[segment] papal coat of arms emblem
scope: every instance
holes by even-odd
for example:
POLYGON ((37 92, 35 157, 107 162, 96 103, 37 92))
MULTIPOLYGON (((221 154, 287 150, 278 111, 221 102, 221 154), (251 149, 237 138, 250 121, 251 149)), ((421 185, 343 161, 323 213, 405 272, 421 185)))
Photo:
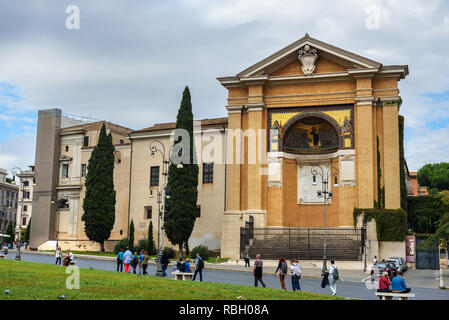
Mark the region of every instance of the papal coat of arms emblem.
POLYGON ((300 61, 302 66, 302 70, 305 75, 310 75, 314 72, 315 68, 315 63, 317 59, 317 51, 316 49, 309 46, 310 45, 305 45, 303 48, 298 51, 298 55, 299 61, 300 61))

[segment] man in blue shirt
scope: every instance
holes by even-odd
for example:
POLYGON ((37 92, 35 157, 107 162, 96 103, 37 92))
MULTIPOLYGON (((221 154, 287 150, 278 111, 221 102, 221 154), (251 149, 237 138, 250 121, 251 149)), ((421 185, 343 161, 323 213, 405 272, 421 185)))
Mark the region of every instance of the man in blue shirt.
POLYGON ((191 273, 190 263, 189 262, 189 258, 186 258, 186 260, 184 264, 185 264, 185 268, 184 268, 183 272, 187 273, 191 273))
POLYGON ((391 290, 394 292, 407 293, 411 291, 411 289, 406 287, 406 285, 405 281, 402 276, 403 276, 403 273, 402 272, 398 272, 398 274, 394 277, 393 278, 391 282, 391 290))
POLYGON ((195 279, 198 272, 200 276, 200 282, 202 282, 202 270, 204 266, 204 262, 203 262, 201 257, 198 252, 197 254, 196 252, 196 266, 193 278, 192 277, 192 281, 195 281, 195 279))

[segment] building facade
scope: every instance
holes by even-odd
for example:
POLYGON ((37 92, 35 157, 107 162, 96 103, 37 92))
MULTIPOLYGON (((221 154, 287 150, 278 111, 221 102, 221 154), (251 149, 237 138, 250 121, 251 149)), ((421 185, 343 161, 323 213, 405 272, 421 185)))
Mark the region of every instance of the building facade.
POLYGON ((18 204, 19 192, 19 186, 14 183, 8 182, 7 179, 8 174, 6 170, 0 168, 0 233, 5 235, 9 223, 12 223, 14 229, 16 224, 16 220, 18 204))
MULTIPOLYGON (((228 91, 226 118, 208 119, 195 122, 195 147, 199 167, 198 216, 189 244, 191 248, 199 244, 221 251, 221 257, 240 258, 240 231, 251 218, 258 228, 323 228, 323 200, 317 193, 322 185, 322 176, 312 169, 319 164, 332 196, 327 203, 326 226, 334 228, 353 227, 353 208, 372 208, 378 199, 378 184, 385 189, 385 208, 392 209, 400 208, 400 180, 398 116, 400 100, 398 82, 408 75, 408 66, 388 66, 306 36, 234 76, 217 78, 228 91)), ((36 170, 39 174, 33 199, 33 213, 40 221, 32 225, 31 246, 37 248, 47 241, 64 240, 63 245, 88 249, 96 246, 87 240, 81 220, 85 169, 102 123, 62 126, 60 109, 40 111, 36 149, 36 170)), ((150 147, 155 144, 168 154, 173 142, 175 123, 159 124, 137 131, 107 123, 108 131, 113 133, 116 150, 115 185, 117 193, 116 222, 110 239, 111 243, 127 236, 130 221, 134 221, 136 241, 146 237, 149 223, 153 221, 153 237, 157 238, 161 203, 158 196, 165 181, 162 154, 152 154, 150 147)))
POLYGON ((20 180, 19 184, 21 189, 19 193, 18 202, 17 215, 16 219, 17 223, 15 229, 17 233, 21 227, 23 229, 27 227, 32 215, 32 207, 33 191, 35 183, 35 177, 34 164, 29 166, 29 170, 25 170, 18 176, 20 180), (21 204, 21 203, 23 204, 23 209, 21 204))
MULTIPOLYGON (((408 74, 408 66, 387 66, 306 36, 234 76, 217 78, 228 91, 228 129, 265 133, 266 145, 259 145, 267 159, 257 159, 251 163, 238 164, 234 156, 227 168, 227 204, 222 223, 222 256, 238 258, 240 228, 253 216, 255 227, 323 227, 323 199, 316 194, 321 187, 321 177, 311 171, 315 164, 319 164, 326 174, 329 169, 329 188, 333 195, 327 206, 326 226, 331 227, 353 226, 353 208, 373 208, 374 202, 378 200, 377 181, 385 188, 385 208, 393 209, 400 208, 400 180, 398 114, 400 100, 398 82, 408 74), (259 174, 260 169, 269 168, 266 174, 259 174), (378 167, 383 172, 379 178, 378 167)), ((245 160, 254 153, 245 148, 245 160)), ((228 136, 228 146, 233 143, 228 136)))

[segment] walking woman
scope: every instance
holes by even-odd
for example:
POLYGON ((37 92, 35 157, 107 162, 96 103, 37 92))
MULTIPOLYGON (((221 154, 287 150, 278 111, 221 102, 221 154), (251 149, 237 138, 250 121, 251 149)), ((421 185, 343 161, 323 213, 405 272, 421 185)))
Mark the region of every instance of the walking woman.
POLYGON ((282 290, 284 291, 286 290, 285 281, 285 277, 287 274, 288 269, 287 264, 284 257, 281 257, 279 260, 278 266, 275 272, 275 277, 277 274, 279 270, 279 276, 282 290))
POLYGON ((55 260, 56 258, 55 264, 58 265, 58 264, 61 265, 62 259, 62 251, 60 247, 58 247, 55 254, 55 260))
POLYGON ((120 269, 120 272, 123 272, 123 260, 124 256, 123 249, 120 249, 120 250, 117 256, 117 271, 118 273, 120 269))

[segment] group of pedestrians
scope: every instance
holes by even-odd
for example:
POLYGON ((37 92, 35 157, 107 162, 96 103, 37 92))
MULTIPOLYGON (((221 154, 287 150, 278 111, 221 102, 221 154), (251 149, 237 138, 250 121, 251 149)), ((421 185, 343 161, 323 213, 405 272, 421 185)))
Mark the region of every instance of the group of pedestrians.
MULTIPOLYGON (((337 292, 337 282, 339 279, 339 272, 334 260, 331 260, 331 265, 328 273, 327 271, 323 272, 323 280, 321 285, 324 289, 328 284, 334 297, 337 292)), ((296 259, 290 259, 290 271, 293 291, 302 291, 299 283, 302 273, 302 267, 296 259)), ((258 287, 259 282, 265 289, 266 285, 262 279, 263 271, 263 262, 259 253, 257 254, 253 266, 254 286, 258 287)), ((285 257, 280 257, 277 268, 275 272, 275 276, 279 276, 282 291, 286 291, 285 278, 288 274, 288 267, 285 257)), ((245 270, 249 264, 249 257, 247 254, 244 259, 245 263, 245 270)))
POLYGON ((132 253, 127 246, 124 252, 122 248, 118 253, 116 261, 117 261, 117 268, 116 272, 123 272, 123 266, 126 273, 131 273, 131 266, 133 269, 133 274, 138 274, 138 276, 147 275, 147 269, 149 262, 149 256, 147 251, 142 250, 139 254, 136 252, 132 253), (138 266, 138 272, 136 270, 138 266))
MULTIPOLYGON (((192 272, 190 264, 190 259, 188 258, 187 257, 183 263, 182 258, 179 258, 179 259, 173 268, 173 272, 193 273, 192 272)), ((195 269, 194 274, 191 280, 194 282, 198 273, 201 283, 203 280, 203 276, 202 272, 204 268, 204 261, 202 258, 199 253, 196 253, 195 265, 195 269)))

